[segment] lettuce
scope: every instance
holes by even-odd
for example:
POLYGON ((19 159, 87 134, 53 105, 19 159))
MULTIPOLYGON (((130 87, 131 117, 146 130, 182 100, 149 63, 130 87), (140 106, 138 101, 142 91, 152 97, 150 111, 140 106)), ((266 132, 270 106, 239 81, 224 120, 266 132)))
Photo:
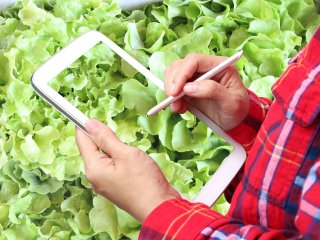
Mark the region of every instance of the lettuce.
MULTIPOLYGON (((83 162, 74 141, 74 125, 34 93, 29 82, 31 74, 52 55, 78 36, 90 30, 98 30, 114 41, 163 80, 164 69, 172 62, 180 59, 193 52, 215 55, 231 55, 240 49, 244 49, 244 56, 236 65, 246 86, 261 96, 272 98, 270 87, 287 67, 287 62, 310 38, 320 21, 315 9, 314 0, 165 0, 160 4, 146 5, 144 9, 127 12, 120 9, 117 0, 21 0, 16 4, 0 12, 0 234, 0 240, 25 238, 30 239, 137 239, 141 225, 134 218, 105 199, 94 194, 84 174, 83 162)), ((231 150, 230 146, 189 113, 174 115, 167 109, 152 117, 144 116, 148 109, 165 98, 165 94, 147 81, 143 76, 103 45, 98 45, 62 73, 51 83, 53 88, 65 97, 88 116, 102 120, 112 128, 122 141, 142 149, 153 157, 172 185, 190 198, 195 196, 231 150)), ((212 208, 224 214, 228 211, 229 205, 222 196, 212 208)))

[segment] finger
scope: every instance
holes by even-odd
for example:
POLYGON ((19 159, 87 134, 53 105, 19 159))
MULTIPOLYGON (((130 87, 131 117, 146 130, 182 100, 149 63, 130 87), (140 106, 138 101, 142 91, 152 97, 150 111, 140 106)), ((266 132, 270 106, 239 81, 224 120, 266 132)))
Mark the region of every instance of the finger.
POLYGON ((167 96, 170 96, 172 91, 171 89, 172 87, 172 82, 174 78, 176 72, 179 68, 180 63, 181 65, 182 60, 179 60, 172 62, 170 66, 165 70, 164 77, 165 92, 167 96))
POLYGON ((176 68, 176 70, 174 74, 172 74, 170 84, 171 82, 170 91, 170 95, 175 96, 177 96, 182 90, 183 86, 188 80, 192 78, 192 77, 196 72, 198 67, 198 63, 193 61, 193 59, 187 58, 186 57, 176 68))
POLYGON ((169 83, 169 81, 171 77, 172 71, 173 73, 174 66, 177 62, 175 61, 173 62, 165 69, 164 74, 164 89, 167 96, 170 96, 170 91, 171 93, 170 89, 171 83, 169 83))
POLYGON ((101 154, 97 145, 93 142, 91 138, 84 133, 83 131, 78 128, 76 128, 76 142, 81 155, 82 155, 85 165, 86 168, 91 165, 91 162, 95 160, 97 156, 101 154))
POLYGON ((197 82, 192 82, 188 83, 184 86, 183 90, 187 96, 198 98, 205 98, 217 101, 225 99, 228 93, 228 91, 224 86, 217 82, 213 80, 205 80, 197 82))
POLYGON ((107 154, 111 156, 112 157, 117 156, 122 153, 126 151, 125 150, 128 146, 119 140, 119 139, 110 128, 99 121, 94 119, 90 119, 86 121, 86 129, 91 136, 95 144, 107 154))
POLYGON ((183 99, 182 101, 182 99, 179 99, 177 100, 170 105, 171 111, 174 113, 178 113, 181 108, 182 104, 183 99))
POLYGON ((177 113, 182 114, 186 112, 187 110, 187 106, 184 100, 180 102, 182 103, 181 104, 180 107, 177 112, 177 113))
POLYGON ((189 54, 183 61, 183 62, 179 64, 178 69, 173 77, 171 85, 175 87, 171 87, 171 95, 175 96, 177 95, 182 91, 183 87, 187 81, 193 77, 196 73, 201 73, 206 72, 227 59, 226 57, 213 56, 201 54, 189 54))

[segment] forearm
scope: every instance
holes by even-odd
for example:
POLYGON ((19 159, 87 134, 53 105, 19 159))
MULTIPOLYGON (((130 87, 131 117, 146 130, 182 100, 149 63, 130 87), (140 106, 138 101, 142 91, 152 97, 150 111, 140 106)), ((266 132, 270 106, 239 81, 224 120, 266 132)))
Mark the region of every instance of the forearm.
POLYGON ((227 237, 232 236, 246 240, 255 239, 301 239, 305 238, 312 239, 316 239, 319 235, 320 224, 319 217, 319 211, 320 201, 318 197, 320 190, 320 162, 318 161, 310 171, 303 187, 300 205, 295 221, 296 228, 290 229, 270 229, 256 225, 245 224, 239 220, 226 216, 222 215, 202 204, 196 203, 191 203, 185 200, 179 199, 175 199, 164 202, 151 212, 143 224, 139 238, 141 240, 156 239, 181 239, 185 240, 192 239, 202 240, 207 239, 224 239, 227 237))

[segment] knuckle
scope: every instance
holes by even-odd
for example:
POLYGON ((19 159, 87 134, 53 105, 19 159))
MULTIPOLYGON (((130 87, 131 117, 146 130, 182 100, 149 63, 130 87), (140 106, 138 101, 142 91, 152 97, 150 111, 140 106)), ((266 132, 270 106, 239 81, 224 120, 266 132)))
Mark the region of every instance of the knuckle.
POLYGON ((197 58, 198 58, 199 54, 197 53, 192 53, 188 54, 185 58, 187 60, 193 60, 197 58))
POLYGON ((98 147, 100 148, 98 149, 102 149, 106 147, 107 145, 107 138, 105 136, 107 135, 102 132, 100 132, 99 134, 98 132, 97 140, 96 142, 98 147))
POLYGON ((182 60, 177 60, 173 61, 170 65, 170 69, 172 70, 176 68, 181 64, 182 60))
POLYGON ((208 88, 209 90, 210 88, 210 92, 216 94, 218 87, 218 85, 212 81, 211 80, 208 88))
POLYGON ((86 176, 87 179, 92 185, 96 185, 97 181, 96 174, 95 175, 92 171, 88 170, 87 169, 86 176))
POLYGON ((173 66, 177 65, 178 63, 179 65, 180 60, 175 60, 170 64, 173 66))
POLYGON ((214 55, 216 56, 211 56, 212 60, 216 60, 220 62, 222 62, 228 59, 228 57, 224 56, 214 55))
POLYGON ((130 158, 142 160, 144 160, 147 155, 144 152, 138 148, 134 147, 130 147, 129 151, 128 152, 130 156, 128 157, 130 158))
POLYGON ((130 147, 129 151, 132 156, 139 157, 141 154, 141 150, 138 148, 134 147, 130 147))

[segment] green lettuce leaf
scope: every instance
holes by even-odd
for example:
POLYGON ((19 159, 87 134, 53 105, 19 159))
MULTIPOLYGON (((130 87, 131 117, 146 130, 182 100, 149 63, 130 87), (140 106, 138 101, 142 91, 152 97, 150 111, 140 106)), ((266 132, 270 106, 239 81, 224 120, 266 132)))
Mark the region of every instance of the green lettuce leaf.
MULTIPOLYGON (((124 49, 160 79, 164 79, 164 71, 172 62, 183 58, 190 53, 198 53, 229 56, 242 49, 245 55, 236 64, 244 84, 258 95, 272 99, 270 88, 287 66, 288 60, 307 43, 320 21, 320 17, 316 14, 314 0, 165 0, 161 3, 146 5, 143 9, 131 11, 121 11, 118 0, 19 0, 16 4, 0 11, 0 240, 17 239, 68 239, 137 239, 141 225, 137 220, 105 199, 93 193, 90 184, 84 174, 83 162, 74 140, 75 128, 71 122, 35 94, 30 84, 30 78, 34 71, 50 57, 77 37, 90 30, 100 31, 124 49)), ((98 44, 50 82, 51 86, 87 116, 98 119, 108 124, 122 141, 146 151, 157 163, 166 177, 175 188, 191 199, 196 195, 232 149, 226 142, 188 112, 182 115, 172 114, 168 108, 151 117, 145 115, 148 110, 167 96, 103 44, 98 44)), ((224 215, 230 206, 222 195, 213 208, 224 215)))

